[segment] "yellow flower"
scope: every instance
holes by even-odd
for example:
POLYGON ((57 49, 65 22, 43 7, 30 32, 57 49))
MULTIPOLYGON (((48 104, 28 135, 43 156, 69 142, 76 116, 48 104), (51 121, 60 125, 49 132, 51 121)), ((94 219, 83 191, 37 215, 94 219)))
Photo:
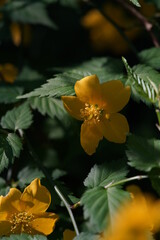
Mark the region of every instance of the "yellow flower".
POLYGON ((13 65, 9 63, 5 63, 7 64, 0 64, 0 81, 1 79, 9 83, 14 83, 15 80, 17 76, 18 72, 17 68, 13 65))
POLYGON ((81 144, 86 153, 90 155, 94 153, 99 142, 103 137, 103 136, 107 139, 112 142, 119 143, 124 143, 126 140, 126 135, 129 131, 128 123, 126 119, 122 114, 118 113, 127 103, 130 97, 130 87, 124 87, 121 81, 115 80, 110 81, 100 84, 97 75, 91 75, 93 76, 88 76, 76 82, 75 87, 75 92, 77 96, 62 96, 64 106, 69 113, 76 119, 84 121, 81 127, 81 134, 80 138, 81 144))
POLYGON ((140 190, 134 187, 132 196, 134 196, 133 197, 132 201, 126 203, 120 210, 116 215, 114 218, 114 225, 107 232, 101 240, 149 240, 152 235, 152 232, 158 231, 160 227, 160 217, 159 213, 160 209, 160 201, 156 201, 150 196, 143 196, 143 195, 140 191, 140 190))
POLYGON ((9 192, 6 196, 0 196, 0 236, 5 235, 27 233, 32 235, 37 234, 49 235, 53 230, 55 226, 56 221, 58 220, 58 216, 54 213, 46 212, 51 202, 51 196, 49 192, 45 187, 40 184, 40 179, 34 179, 29 186, 25 188, 24 192, 22 194, 17 188, 11 188, 9 192))
POLYGON ((63 233, 63 240, 73 240, 76 235, 75 232, 68 229, 66 229, 63 233))

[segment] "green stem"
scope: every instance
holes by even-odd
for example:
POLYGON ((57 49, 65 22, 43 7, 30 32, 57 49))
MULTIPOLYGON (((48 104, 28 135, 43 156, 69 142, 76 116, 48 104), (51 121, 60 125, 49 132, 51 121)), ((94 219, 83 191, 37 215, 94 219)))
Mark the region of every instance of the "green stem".
POLYGON ((120 181, 114 183, 114 181, 113 181, 107 185, 106 184, 105 189, 109 189, 108 188, 116 186, 121 184, 135 180, 140 180, 148 178, 148 176, 146 175, 139 175, 137 176, 136 176, 124 179, 120 181))
POLYGON ((52 178, 51 177, 39 160, 38 156, 37 155, 30 144, 27 138, 25 136, 25 139, 27 143, 29 151, 29 152, 31 156, 42 171, 44 174, 46 178, 50 183, 60 198, 63 202, 65 206, 66 207, 70 217, 75 231, 77 236, 79 235, 79 231, 77 225, 70 205, 60 190, 53 182, 52 178))

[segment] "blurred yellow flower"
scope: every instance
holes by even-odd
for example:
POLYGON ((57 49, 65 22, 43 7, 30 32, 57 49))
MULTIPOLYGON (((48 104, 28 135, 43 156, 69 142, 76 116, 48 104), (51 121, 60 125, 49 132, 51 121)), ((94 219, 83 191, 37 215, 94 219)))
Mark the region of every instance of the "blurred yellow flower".
POLYGON ((95 152, 99 142, 103 137, 103 136, 107 139, 112 142, 119 143, 124 143, 126 140, 126 136, 129 131, 128 123, 126 119, 122 114, 118 113, 128 102, 130 97, 130 86, 124 87, 121 81, 115 80, 110 81, 100 84, 97 75, 91 75, 93 76, 88 76, 76 82, 75 87, 75 92, 77 96, 62 96, 63 103, 66 110, 76 119, 84 121, 81 127, 81 134, 80 138, 81 144, 83 148, 87 154, 91 155, 95 152))
MULTIPOLYGON (((127 52, 129 48, 128 44, 109 20, 107 20, 97 9, 92 9, 83 17, 81 23, 84 28, 88 29, 91 43, 92 47, 97 51, 103 51, 107 49, 113 53, 121 55, 126 52, 127 52)), ((114 3, 108 2, 104 4, 103 9, 104 13, 116 22, 122 29, 126 35, 130 40, 134 40, 139 36, 142 31, 142 27, 137 27, 139 23, 131 14, 128 14, 126 10, 118 4, 113 2, 114 3)), ((154 14, 156 10, 153 4, 149 4, 144 2, 145 1, 140 0, 141 8, 139 9, 144 16, 150 17, 154 14)))
POLYGON ((32 36, 31 30, 31 26, 28 24, 21 24, 14 22, 12 24, 11 22, 10 29, 13 43, 18 47, 21 44, 26 47, 30 44, 32 36))
POLYGON ((49 192, 45 187, 40 184, 40 179, 34 179, 29 186, 25 188, 24 192, 22 194, 17 188, 11 188, 9 192, 6 196, 0 196, 0 236, 5 235, 27 233, 32 235, 37 234, 49 235, 53 230, 55 226, 56 221, 58 220, 58 216, 54 213, 46 212, 51 202, 51 196, 49 192))
POLYGON ((143 195, 138 188, 134 187, 135 188, 131 188, 132 194, 132 201, 126 203, 115 216, 114 219, 114 225, 107 232, 101 239, 102 240, 149 240, 152 235, 153 232, 155 232, 160 229, 160 201, 158 201, 154 200, 151 196, 143 196, 143 195))
POLYGON ((17 76, 18 72, 17 68, 13 65, 9 63, 5 63, 7 64, 0 64, 0 80, 3 80, 9 83, 14 83, 15 80, 17 76))
POLYGON ((63 233, 63 240, 73 240, 76 235, 75 232, 68 229, 66 229, 63 233))

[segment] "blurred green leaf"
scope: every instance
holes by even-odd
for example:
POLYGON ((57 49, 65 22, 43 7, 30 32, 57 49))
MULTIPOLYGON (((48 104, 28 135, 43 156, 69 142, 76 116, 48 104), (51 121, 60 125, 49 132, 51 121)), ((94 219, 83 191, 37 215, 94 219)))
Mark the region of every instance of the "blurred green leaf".
POLYGON ((5 169, 3 168, 7 168, 10 162, 11 163, 13 159, 13 154, 12 149, 8 141, 7 140, 7 136, 1 135, 0 136, 0 172, 1 172, 5 169))
POLYGON ((16 131, 16 130, 25 129, 29 128, 32 122, 32 114, 29 108, 28 104, 24 103, 18 107, 16 107, 6 113, 5 116, 2 117, 1 121, 1 125, 4 129, 8 129, 16 131))
POLYGON ((143 65, 137 65, 132 68, 129 66, 125 58, 123 58, 123 61, 125 65, 128 75, 128 79, 126 83, 127 84, 131 86, 132 92, 133 97, 137 100, 141 100, 145 103, 147 104, 151 104, 152 103, 156 105, 157 103, 157 97, 158 93, 159 85, 160 74, 155 70, 149 66, 143 65))
POLYGON ((13 156, 18 158, 20 154, 20 152, 22 149, 22 142, 20 138, 14 133, 9 133, 7 137, 7 140, 11 147, 13 152, 13 156))
POLYGON ((160 1, 158 0, 145 0, 146 2, 156 4, 154 5, 158 8, 160 8, 160 1))
POLYGON ((52 176, 53 180, 56 180, 66 175, 68 173, 66 171, 59 169, 55 169, 54 171, 53 169, 52 176))
POLYGON ((6 104, 10 103, 14 103, 18 101, 16 98, 18 96, 22 94, 23 92, 23 88, 17 87, 13 87, 13 86, 11 87, 0 87, 0 103, 4 103, 6 104))
POLYGON ((141 6, 138 1, 139 0, 130 0, 130 2, 132 2, 135 6, 140 7, 141 7, 141 6))
POLYGON ((159 196, 160 196, 160 168, 153 168, 149 173, 149 177, 151 181, 153 189, 154 188, 155 189, 159 196))
POLYGON ((148 139, 140 137, 134 135, 130 135, 132 136, 129 136, 127 146, 128 150, 126 150, 126 154, 129 161, 129 165, 139 170, 145 171, 148 172, 152 169, 156 167, 160 167, 160 140, 152 139, 148 139))
POLYGON ((74 240, 97 240, 100 238, 98 237, 100 236, 89 233, 81 232, 83 233, 79 233, 81 234, 73 239, 74 240))
POLYGON ((29 98, 29 102, 31 106, 33 109, 37 109, 42 115, 48 115, 52 118, 56 116, 57 117, 62 119, 64 115, 66 112, 63 106, 63 104, 61 100, 57 99, 50 98, 46 97, 31 97, 33 98, 29 98))
POLYGON ((45 236, 41 235, 34 235, 34 236, 26 234, 21 234, 17 235, 13 234, 13 235, 8 236, 10 237, 4 237, 0 238, 2 240, 47 240, 47 238, 45 236))
POLYGON ((91 223, 95 227, 97 231, 103 231, 106 226, 108 221, 112 224, 114 214, 118 208, 121 203, 129 196, 128 193, 120 189, 120 186, 116 187, 109 187, 110 184, 121 180, 125 178, 127 171, 123 163, 122 166, 118 162, 118 166, 112 163, 108 166, 94 166, 91 170, 89 174, 84 183, 87 187, 91 188, 84 193, 81 199, 81 202, 84 207, 84 215, 85 219, 89 219, 91 223))
POLYGON ((25 186, 29 184, 36 178, 40 178, 40 179, 44 177, 44 175, 41 170, 37 169, 39 168, 34 168, 27 166, 20 171, 19 172, 17 177, 18 179, 18 185, 22 188, 27 187, 25 186))
POLYGON ((24 0, 19 1, 15 0, 13 1, 11 1, 5 4, 3 8, 3 12, 4 10, 6 15, 7 13, 8 15, 13 22, 17 22, 35 24, 39 24, 56 29, 57 27, 55 23, 50 19, 46 8, 46 5, 42 2, 35 1, 31 2, 32 1, 27 2, 24 0))
POLYGON ((157 48, 153 47, 155 48, 146 49, 142 51, 139 53, 139 57, 141 62, 154 68, 159 70, 160 68, 160 48, 157 48))
POLYGON ((3 195, 4 196, 9 192, 10 188, 11 187, 7 186, 6 181, 2 178, 0 176, 0 195, 3 195))

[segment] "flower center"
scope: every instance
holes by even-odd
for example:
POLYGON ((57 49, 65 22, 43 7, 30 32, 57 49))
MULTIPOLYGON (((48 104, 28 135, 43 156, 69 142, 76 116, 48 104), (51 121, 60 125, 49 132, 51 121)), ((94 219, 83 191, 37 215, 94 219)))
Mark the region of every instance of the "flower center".
POLYGON ((12 225, 11 228, 11 232, 14 233, 18 230, 18 233, 20 229, 20 232, 31 233, 31 232, 29 228, 29 223, 33 218, 33 214, 29 214, 26 212, 19 212, 21 213, 16 213, 12 214, 10 221, 12 225))
POLYGON ((94 120, 96 123, 100 122, 104 110, 100 108, 99 108, 97 104, 92 105, 92 104, 85 103, 85 108, 81 109, 80 111, 82 119, 84 119, 84 121, 94 120))

